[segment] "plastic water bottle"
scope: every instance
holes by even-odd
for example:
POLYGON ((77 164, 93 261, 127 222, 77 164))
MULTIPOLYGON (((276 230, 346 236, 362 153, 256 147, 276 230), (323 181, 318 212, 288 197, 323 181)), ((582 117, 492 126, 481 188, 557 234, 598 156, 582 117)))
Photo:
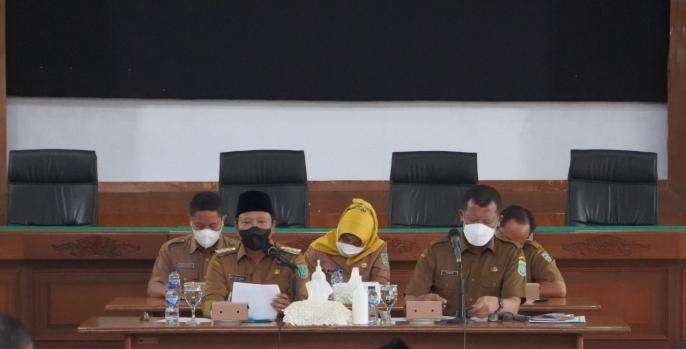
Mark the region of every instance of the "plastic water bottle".
POLYGON ((380 302, 380 298, 378 294, 374 285, 368 285, 368 295, 369 315, 368 313, 369 319, 369 325, 377 325, 378 313, 377 308, 380 302))
POLYGON ((174 267, 169 275, 167 284, 167 288, 168 290, 172 289, 176 291, 179 295, 181 292, 181 277, 177 269, 175 268, 174 267))
POLYGON ((165 297, 165 320, 168 325, 178 325, 179 321, 179 316, 180 294, 181 291, 180 286, 180 276, 177 270, 173 269, 169 276, 167 284, 167 291, 165 297))
POLYGON ((332 286, 344 282, 344 278, 343 273, 340 267, 336 266, 331 276, 331 284, 332 286))
MULTIPOLYGON (((359 270, 356 278, 351 277, 354 283, 354 289, 352 297, 353 325, 368 325, 368 313, 369 309, 368 304, 368 294, 359 277, 359 270)), ((352 275, 355 275, 355 269, 358 267, 354 267, 352 275)))

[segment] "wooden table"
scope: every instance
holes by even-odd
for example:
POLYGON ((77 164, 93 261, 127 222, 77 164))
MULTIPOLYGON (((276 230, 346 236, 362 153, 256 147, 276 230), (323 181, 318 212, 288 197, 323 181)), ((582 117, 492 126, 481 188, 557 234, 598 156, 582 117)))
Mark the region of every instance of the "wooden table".
MULTIPOLYGON (((602 307, 590 298, 552 298, 545 301, 532 304, 523 304, 520 308, 520 313, 527 314, 535 314, 555 312, 582 314, 599 311, 602 307)), ((162 314, 164 311, 164 300, 160 298, 132 297, 117 297, 105 305, 105 311, 119 314, 138 315, 143 312, 147 312, 153 314, 162 314)), ((181 302, 181 311, 185 313, 190 313, 190 308, 185 302, 181 302)), ((393 311, 402 317, 403 307, 396 307, 393 311)), ((201 309, 200 305, 197 309, 201 309)))
POLYGON ((583 348, 584 336, 588 334, 626 334, 631 330, 624 321, 610 317, 587 317, 587 324, 540 324, 518 323, 470 323, 464 328, 460 324, 398 325, 394 326, 294 327, 278 323, 260 324, 228 324, 208 323, 195 326, 181 325, 172 328, 156 321, 142 322, 136 317, 93 317, 79 326, 78 331, 85 334, 117 334, 126 336, 123 347, 127 349, 139 348, 144 349, 163 348, 167 349, 186 348, 322 348, 377 348, 397 337, 402 338, 412 349, 431 348, 458 348, 466 332, 468 346, 472 348, 501 348, 505 346, 509 349, 566 348, 583 348))

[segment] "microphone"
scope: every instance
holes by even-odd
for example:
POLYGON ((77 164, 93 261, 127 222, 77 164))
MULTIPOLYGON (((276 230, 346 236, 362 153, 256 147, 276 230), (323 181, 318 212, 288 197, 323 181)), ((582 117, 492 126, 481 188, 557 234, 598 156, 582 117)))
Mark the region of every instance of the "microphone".
MULTIPOLYGON (((464 285, 464 279, 461 254, 462 254, 460 240, 460 232, 457 228, 453 228, 448 232, 451 247, 452 247, 455 258, 458 271, 459 278, 460 300, 460 306, 458 312, 456 313, 454 323, 461 323, 466 324, 467 322, 466 309, 464 285)), ((466 336, 466 332, 464 335, 466 336)))
POLYGON ((268 242, 263 249, 266 255, 276 258, 278 264, 283 265, 293 270, 297 270, 297 266, 293 263, 286 259, 278 248, 274 245, 268 242))

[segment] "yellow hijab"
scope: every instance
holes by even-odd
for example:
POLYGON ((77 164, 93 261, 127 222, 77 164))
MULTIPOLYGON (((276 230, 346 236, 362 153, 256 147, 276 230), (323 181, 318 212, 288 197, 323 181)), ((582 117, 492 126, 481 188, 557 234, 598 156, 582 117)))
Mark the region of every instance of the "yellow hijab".
POLYGON ((384 241, 379 238, 378 233, 378 220, 374 209, 371 204, 359 198, 355 198, 352 202, 343 212, 336 228, 311 243, 309 247, 331 255, 340 255, 336 245, 337 241, 343 233, 353 234, 362 241, 363 252, 353 257, 347 258, 347 265, 355 264, 367 256, 373 253, 383 246, 384 241))

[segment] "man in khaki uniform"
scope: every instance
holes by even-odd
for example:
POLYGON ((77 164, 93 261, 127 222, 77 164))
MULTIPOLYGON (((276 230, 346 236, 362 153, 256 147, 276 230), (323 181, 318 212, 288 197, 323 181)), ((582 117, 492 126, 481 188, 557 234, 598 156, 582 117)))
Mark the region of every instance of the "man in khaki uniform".
POLYGON ((540 295, 547 298, 556 297, 566 297, 566 284, 554 260, 541 244, 533 240, 533 233, 536 226, 533 214, 527 209, 520 206, 513 205, 504 209, 501 214, 501 222, 497 235, 509 240, 521 247, 525 256, 527 263, 527 282, 535 283, 539 283, 540 287, 540 295))
POLYGON ((238 246, 217 250, 209 263, 205 281, 205 291, 206 295, 203 302, 203 313, 208 317, 210 316, 212 303, 218 301, 226 301, 232 290, 233 282, 240 282, 264 284, 277 284, 282 293, 272 301, 272 306, 278 310, 284 310, 296 296, 296 286, 297 273, 288 267, 279 262, 275 256, 266 254, 265 250, 272 244, 276 247, 287 262, 294 264, 303 263, 300 250, 273 243, 271 239, 275 231, 276 220, 272 219, 273 212, 271 200, 266 193, 257 191, 249 191, 241 194, 239 198, 236 214, 236 224, 241 240, 238 246))
POLYGON ((237 245, 238 240, 221 234, 224 222, 225 215, 220 197, 215 192, 201 192, 194 196, 190 204, 190 225, 193 233, 186 236, 176 238, 168 241, 162 245, 152 271, 148 284, 147 292, 150 297, 165 297, 167 286, 168 277, 172 269, 176 269, 181 277, 181 282, 203 281, 207 269, 207 265, 214 251, 237 245))
MULTIPOLYGON (((525 298, 526 262, 520 249, 512 243, 493 236, 499 221, 498 210, 501 203, 500 195, 494 188, 484 185, 475 185, 465 195, 465 210, 460 210, 459 214, 464 226, 460 239, 465 287, 465 304, 468 316, 485 317, 494 313, 506 312, 517 313, 521 302, 521 298, 525 298)), ((405 291, 405 300, 440 300, 446 304, 445 314, 457 314, 460 302, 459 277, 456 260, 447 237, 430 245, 421 255, 416 265, 411 279, 405 291)))

